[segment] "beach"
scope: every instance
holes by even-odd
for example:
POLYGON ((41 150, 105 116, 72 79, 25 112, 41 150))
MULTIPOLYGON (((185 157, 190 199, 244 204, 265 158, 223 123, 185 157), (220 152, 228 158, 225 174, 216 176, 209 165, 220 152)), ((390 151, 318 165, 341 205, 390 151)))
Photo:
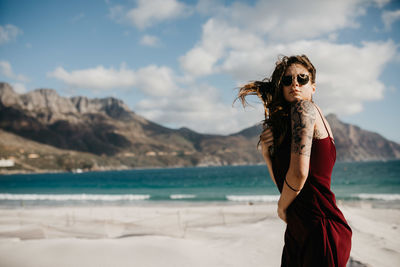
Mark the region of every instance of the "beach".
MULTIPOLYGON (((223 202, 207 203, 185 202, 161 202, 123 206, 56 206, 4 207, 0 208, 0 266, 7 266, 147 266, 172 266, 279 266, 282 250, 285 225, 276 215, 276 203, 243 203, 223 202)), ((376 206, 364 200, 350 203, 338 203, 353 230, 351 261, 347 266, 398 266, 400 262, 400 209, 387 206, 376 206)))

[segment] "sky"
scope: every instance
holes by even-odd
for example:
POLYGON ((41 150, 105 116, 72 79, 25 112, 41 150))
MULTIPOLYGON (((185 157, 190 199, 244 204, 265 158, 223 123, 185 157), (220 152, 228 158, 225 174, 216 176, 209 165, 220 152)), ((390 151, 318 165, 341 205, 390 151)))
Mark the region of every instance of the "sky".
POLYGON ((335 113, 340 120, 380 134, 392 141, 400 143, 399 111, 400 95, 399 75, 400 71, 400 0, 274 1, 146 0, 108 1, 94 0, 82 1, 40 0, 36 1, 0 0, 0 81, 7 82, 20 94, 40 88, 54 88, 62 97, 85 96, 92 98, 115 97, 121 99, 136 113, 150 120, 171 128, 187 127, 200 133, 231 134, 263 121, 263 107, 256 97, 249 98, 250 106, 243 109, 238 101, 233 104, 240 85, 270 76, 280 55, 306 54, 317 68, 315 103, 321 107, 324 115, 335 113))

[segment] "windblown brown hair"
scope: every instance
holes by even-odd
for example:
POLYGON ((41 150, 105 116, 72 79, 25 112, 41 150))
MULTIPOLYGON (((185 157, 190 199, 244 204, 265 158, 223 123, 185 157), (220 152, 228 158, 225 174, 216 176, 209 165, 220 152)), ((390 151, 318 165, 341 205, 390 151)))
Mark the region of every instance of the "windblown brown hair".
POLYGON ((316 69, 306 55, 297 55, 289 57, 283 56, 277 60, 274 70, 270 78, 266 78, 261 81, 253 81, 239 88, 238 98, 245 107, 247 103, 245 98, 249 95, 257 95, 263 103, 265 112, 265 119, 263 123, 264 128, 272 126, 274 142, 271 153, 273 155, 277 148, 283 141, 290 128, 290 103, 284 99, 281 80, 288 67, 293 64, 299 64, 305 67, 310 74, 312 83, 315 83, 316 73, 316 69))

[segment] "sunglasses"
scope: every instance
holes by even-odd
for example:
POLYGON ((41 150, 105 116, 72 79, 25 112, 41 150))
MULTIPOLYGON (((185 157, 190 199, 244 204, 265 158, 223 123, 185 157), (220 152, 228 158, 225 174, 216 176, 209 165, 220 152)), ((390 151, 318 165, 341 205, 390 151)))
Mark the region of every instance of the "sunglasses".
MULTIPOLYGON (((297 81, 301 86, 307 84, 309 81, 309 76, 306 74, 298 74, 296 78, 297 78, 297 81)), ((289 75, 282 77, 281 81, 284 86, 289 86, 291 85, 293 81, 293 77, 289 75)))

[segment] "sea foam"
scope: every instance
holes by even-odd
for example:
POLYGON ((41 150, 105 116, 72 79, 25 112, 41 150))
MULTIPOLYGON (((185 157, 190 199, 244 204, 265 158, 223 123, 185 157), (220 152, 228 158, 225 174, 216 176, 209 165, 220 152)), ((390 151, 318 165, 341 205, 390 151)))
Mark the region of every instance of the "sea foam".
POLYGON ((261 202, 274 202, 278 201, 280 196, 278 195, 227 195, 226 198, 227 200, 232 201, 241 201, 246 202, 250 201, 261 202))
POLYGON ((391 201, 400 200, 400 194, 372 194, 363 193, 359 194, 353 194, 352 196, 359 199, 364 200, 378 200, 391 201))
POLYGON ((109 201, 132 200, 145 200, 150 198, 150 195, 145 195, 129 194, 121 195, 99 194, 0 194, 0 200, 22 200, 29 201, 42 200, 65 201, 71 200, 86 201, 88 200, 93 201, 109 201))
POLYGON ((171 196, 170 194, 170 199, 189 199, 196 198, 196 195, 190 194, 172 194, 171 196))

